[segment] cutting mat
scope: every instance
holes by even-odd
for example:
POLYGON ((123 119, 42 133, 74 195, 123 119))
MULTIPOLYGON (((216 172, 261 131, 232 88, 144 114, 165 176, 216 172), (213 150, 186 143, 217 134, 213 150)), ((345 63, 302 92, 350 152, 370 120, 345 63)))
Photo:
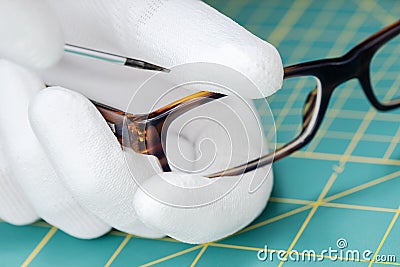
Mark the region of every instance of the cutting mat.
MULTIPOLYGON (((200 245, 183 244, 169 238, 152 240, 136 237, 115 231, 100 239, 89 241, 74 239, 41 221, 31 226, 18 227, 0 222, 0 266, 17 266, 22 264, 32 266, 199 266, 308 266, 371 266, 400 265, 400 193, 400 111, 379 114, 369 105, 357 83, 349 82, 338 89, 334 96, 320 132, 310 145, 301 151, 275 164, 275 185, 269 205, 258 219, 240 232, 221 241, 200 245), (266 244, 271 251, 279 250, 290 251, 315 250, 324 260, 316 262, 281 261, 276 258, 264 262, 257 259, 257 254, 266 244), (345 257, 334 261, 321 251, 328 248, 337 249, 339 239, 347 242, 347 249, 363 251, 370 249, 372 261, 355 262, 345 257), (397 256, 397 263, 377 262, 382 255, 397 256)), ((227 0, 223 1, 207 0, 208 3, 235 20, 260 37, 268 40, 278 48, 286 65, 304 61, 340 55, 371 34, 394 21, 400 12, 400 3, 394 0, 370 1, 341 0, 329 1, 227 0)), ((285 118, 290 115, 292 104, 284 96, 275 98, 271 106, 277 115, 278 136, 285 131, 285 118)))

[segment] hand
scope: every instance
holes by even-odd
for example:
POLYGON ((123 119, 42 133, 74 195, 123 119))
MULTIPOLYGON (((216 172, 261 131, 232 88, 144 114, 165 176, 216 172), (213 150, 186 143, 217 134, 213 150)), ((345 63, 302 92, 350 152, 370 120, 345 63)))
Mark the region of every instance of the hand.
MULTIPOLYGON (((163 173, 152 165, 150 157, 137 154, 131 166, 138 167, 134 170, 144 181, 142 190, 138 188, 124 159, 124 153, 104 120, 90 102, 80 94, 58 87, 44 89, 43 81, 73 89, 91 98, 122 109, 126 106, 133 89, 150 76, 148 72, 123 69, 104 63, 65 55, 55 67, 41 71, 39 77, 12 63, 2 60, 0 67, 1 100, 0 131, 3 150, 0 183, 5 184, 0 189, 0 218, 15 224, 27 224, 40 217, 71 235, 82 238, 94 238, 105 233, 112 227, 122 231, 148 237, 158 237, 168 235, 185 242, 198 243, 216 240, 233 233, 252 221, 266 205, 272 186, 272 175, 265 167, 245 175, 231 191, 220 199, 207 205, 182 208, 158 201, 144 192, 160 189, 159 196, 172 203, 178 197, 189 202, 194 198, 200 201, 207 198, 211 191, 199 191, 194 195, 190 189, 177 196, 178 190, 162 191, 166 181, 180 185, 202 186, 210 182, 199 175, 182 174, 176 169, 171 173, 163 173), (249 194, 250 176, 261 177, 269 176, 255 193, 249 194)), ((282 79, 282 65, 276 50, 200 1, 152 1, 86 1, 72 2, 49 1, 61 24, 66 42, 115 53, 140 58, 165 67, 192 62, 212 62, 224 64, 245 74, 267 95, 278 89, 282 79)), ((43 24, 37 34, 49 41, 44 43, 53 50, 43 49, 43 44, 30 40, 30 49, 41 57, 24 56, 28 61, 18 57, 18 47, 1 47, 0 55, 31 66, 39 66, 37 58, 47 58, 49 62, 41 65, 50 65, 60 57, 61 36, 49 35, 43 24), (49 55, 47 51, 56 51, 49 55)), ((207 137, 213 139, 216 144, 225 147, 226 138, 214 127, 205 127, 203 131, 186 130, 187 141, 182 143, 182 150, 194 155, 202 140, 207 137)), ((247 124, 250 134, 248 151, 257 151, 264 141, 258 138, 260 131, 251 113, 243 111, 238 118, 244 121, 251 121, 247 124)), ((233 184, 224 177, 210 187, 216 195, 221 195, 233 184)), ((219 113, 220 107, 208 104, 202 109, 193 112, 191 116, 205 115, 212 117, 219 113)), ((228 105, 237 107, 241 105, 233 98, 227 98, 228 105)), ((223 158, 229 151, 218 149, 216 159, 223 158)), ((147 97, 149 105, 154 101, 151 91, 147 97)), ((218 120, 230 124, 230 116, 218 120)), ((217 160, 213 167, 216 168, 225 161, 217 160)), ((241 143, 240 136, 233 138, 232 142, 241 143)))

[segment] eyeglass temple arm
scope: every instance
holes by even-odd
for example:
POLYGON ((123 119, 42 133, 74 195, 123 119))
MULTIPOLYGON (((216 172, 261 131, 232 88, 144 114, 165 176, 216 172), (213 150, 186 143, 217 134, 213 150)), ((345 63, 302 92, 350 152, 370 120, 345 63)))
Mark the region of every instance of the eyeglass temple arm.
POLYGON ((70 44, 64 44, 64 51, 68 53, 76 54, 76 55, 89 57, 98 59, 114 63, 123 65, 129 67, 141 69, 146 70, 158 71, 163 72, 170 72, 170 70, 166 68, 144 61, 114 54, 97 50, 92 49, 79 46, 70 44))

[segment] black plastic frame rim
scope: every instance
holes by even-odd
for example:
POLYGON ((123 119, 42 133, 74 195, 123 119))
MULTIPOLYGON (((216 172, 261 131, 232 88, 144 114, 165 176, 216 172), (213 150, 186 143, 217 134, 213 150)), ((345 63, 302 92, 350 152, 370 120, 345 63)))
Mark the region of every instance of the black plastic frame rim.
POLYGON ((303 76, 313 76, 320 82, 321 90, 317 90, 320 105, 315 107, 315 119, 305 125, 301 133, 294 140, 273 152, 244 164, 228 170, 213 174, 207 177, 213 178, 221 176, 234 176, 242 174, 263 166, 270 164, 288 156, 308 144, 313 138, 317 132, 322 122, 333 92, 340 85, 353 79, 358 80, 367 98, 376 109, 382 111, 388 111, 400 107, 400 99, 385 103, 380 102, 373 92, 370 77, 370 64, 375 53, 385 44, 395 37, 400 34, 400 20, 399 20, 374 34, 356 46, 343 56, 334 58, 312 61, 290 66, 284 68, 284 79, 303 76))
MULTIPOLYGON (((321 107, 319 109, 318 118, 311 134, 302 138, 306 141, 298 149, 307 144, 315 135, 321 124, 329 103, 332 94, 337 87, 342 84, 353 79, 357 79, 367 98, 376 109, 382 111, 388 111, 400 107, 400 99, 386 103, 380 102, 373 92, 370 77, 370 64, 374 55, 382 46, 393 38, 400 34, 400 20, 395 23, 383 29, 370 37, 352 49, 343 56, 337 58, 314 61, 292 66, 285 68, 285 79, 300 76, 315 76, 320 80, 322 87, 321 107)), ((275 156, 277 161, 281 157, 275 156)))

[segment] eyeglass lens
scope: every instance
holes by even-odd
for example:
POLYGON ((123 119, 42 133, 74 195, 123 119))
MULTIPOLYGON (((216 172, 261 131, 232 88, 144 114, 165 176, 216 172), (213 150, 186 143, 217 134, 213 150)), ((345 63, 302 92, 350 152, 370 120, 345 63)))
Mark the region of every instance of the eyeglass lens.
POLYGON ((400 98, 400 36, 397 36, 384 45, 377 51, 373 57, 370 65, 371 79, 371 85, 374 93, 376 97, 381 103, 386 104, 390 103, 391 101, 396 100, 400 98))
POLYGON ((311 120, 312 114, 316 111, 315 96, 317 84, 317 80, 312 76, 302 76, 300 77, 288 78, 284 80, 282 89, 278 91, 275 95, 268 97, 268 102, 270 103, 272 112, 276 121, 277 137, 277 149, 289 143, 298 137, 304 128, 311 120))

